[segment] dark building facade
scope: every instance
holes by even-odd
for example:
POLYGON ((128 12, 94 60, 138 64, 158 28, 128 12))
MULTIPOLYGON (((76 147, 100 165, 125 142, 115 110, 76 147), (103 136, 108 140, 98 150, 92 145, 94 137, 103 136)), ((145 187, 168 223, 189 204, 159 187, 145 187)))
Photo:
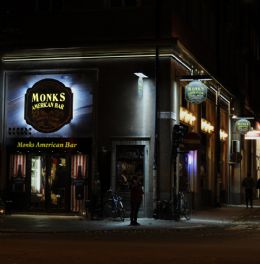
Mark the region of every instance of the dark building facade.
MULTIPOLYGON (((215 4, 204 1, 199 5, 193 1, 47 1, 26 1, 26 5, 10 0, 1 8, 1 32, 0 36, 2 81, 1 98, 1 191, 10 195, 17 210, 36 210, 81 212, 84 208, 84 201, 96 195, 102 198, 110 187, 123 196, 127 209, 129 208, 129 183, 134 175, 138 175, 143 184, 144 192, 142 215, 151 216, 157 199, 172 199, 173 192, 180 189, 191 194, 193 207, 197 208, 240 200, 239 180, 230 177, 238 170, 239 164, 228 165, 233 136, 231 118, 232 110, 242 111, 244 104, 233 104, 241 99, 233 95, 235 86, 245 82, 230 83, 228 76, 234 76, 236 71, 232 65, 237 58, 234 50, 236 33, 229 43, 223 40, 227 23, 218 15, 227 9, 221 1, 215 4), (182 123, 200 140, 201 148, 186 144, 177 158, 177 170, 173 168, 172 135, 173 125, 182 123), (184 89, 190 80, 183 80, 183 76, 209 76, 209 80, 202 80, 208 87, 208 97, 202 105, 186 102, 184 89)), ((230 20, 235 23, 239 5, 231 1, 232 11, 237 10, 230 20)))

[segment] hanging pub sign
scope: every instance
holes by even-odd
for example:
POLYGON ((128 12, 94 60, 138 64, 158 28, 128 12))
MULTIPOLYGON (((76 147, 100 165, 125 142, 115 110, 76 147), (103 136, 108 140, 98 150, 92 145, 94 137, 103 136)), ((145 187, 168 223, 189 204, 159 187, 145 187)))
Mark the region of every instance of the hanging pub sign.
POLYGON ((191 81, 188 85, 185 86, 185 97, 188 102, 192 103, 199 104, 206 100, 208 87, 203 83, 199 80, 193 80, 195 81, 191 81))
POLYGON ((31 88, 28 89, 25 95, 25 118, 26 122, 39 132, 50 133, 58 130, 70 122, 72 118, 73 104, 73 95, 71 89, 67 87, 62 83, 54 79, 43 79, 34 84, 31 88))
POLYGON ((237 120, 235 124, 236 130, 241 134, 245 134, 250 130, 251 124, 247 119, 243 118, 238 120, 237 120))

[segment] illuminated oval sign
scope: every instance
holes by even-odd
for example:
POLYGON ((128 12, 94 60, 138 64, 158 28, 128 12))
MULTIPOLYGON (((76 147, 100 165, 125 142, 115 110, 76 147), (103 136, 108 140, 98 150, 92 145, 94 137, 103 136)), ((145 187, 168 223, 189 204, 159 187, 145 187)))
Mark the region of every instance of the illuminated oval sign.
POLYGON ((54 79, 43 79, 34 84, 31 88, 28 89, 25 95, 25 119, 28 124, 38 131, 42 132, 47 133, 53 132, 58 130, 70 122, 72 118, 73 102, 73 95, 71 89, 67 87, 62 83, 54 79))
POLYGON ((187 101, 192 103, 199 104, 206 100, 207 96, 207 92, 208 88, 205 84, 198 80, 193 80, 195 81, 191 81, 188 85, 185 86, 185 97, 187 101))
POLYGON ((241 120, 237 120, 235 124, 236 130, 241 134, 245 134, 250 130, 251 124, 247 119, 239 119, 241 120))

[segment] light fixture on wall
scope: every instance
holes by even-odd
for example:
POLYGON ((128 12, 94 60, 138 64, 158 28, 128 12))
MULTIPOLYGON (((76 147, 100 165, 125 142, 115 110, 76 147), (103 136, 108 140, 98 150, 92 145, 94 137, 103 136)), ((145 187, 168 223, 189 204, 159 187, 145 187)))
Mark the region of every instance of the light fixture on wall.
POLYGON ((181 121, 192 126, 194 126, 194 125, 196 118, 192 113, 185 108, 181 107, 180 108, 180 121, 181 121))
POLYGON ((206 133, 210 134, 213 133, 214 129, 214 127, 210 122, 205 119, 202 118, 201 121, 201 130, 206 133))
POLYGON ((147 76, 141 72, 136 72, 133 74, 140 78, 148 78, 148 76, 147 76))
POLYGON ((138 94, 141 98, 143 94, 143 87, 144 83, 143 80, 144 78, 148 78, 149 77, 141 72, 135 72, 134 75, 136 75, 138 78, 138 94))
POLYGON ((227 139, 228 135, 224 130, 220 129, 220 140, 225 141, 227 139))
POLYGON ((253 117, 240 117, 236 115, 234 115, 233 114, 232 119, 256 119, 253 117))

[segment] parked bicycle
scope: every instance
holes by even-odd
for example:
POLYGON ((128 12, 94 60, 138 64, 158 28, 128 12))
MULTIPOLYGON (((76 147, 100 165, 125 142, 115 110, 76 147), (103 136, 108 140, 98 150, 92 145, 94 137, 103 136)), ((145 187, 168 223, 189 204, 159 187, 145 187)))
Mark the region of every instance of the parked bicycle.
POLYGON ((108 198, 105 202, 104 207, 104 215, 110 217, 114 218, 114 219, 118 218, 122 221, 124 221, 125 217, 125 211, 124 206, 122 201, 122 197, 115 192, 114 193, 111 189, 107 191, 109 196, 108 198))
POLYGON ((176 195, 175 210, 174 216, 175 214, 175 220, 179 220, 183 217, 187 219, 188 220, 190 220, 191 216, 191 203, 188 198, 188 195, 183 192, 179 192, 177 196, 176 195))
POLYGON ((153 217, 156 219, 161 219, 168 220, 173 219, 173 205, 171 201, 167 200, 163 200, 161 201, 157 201, 156 206, 156 207, 153 213, 153 217))
POLYGON ((173 201, 169 200, 157 201, 156 207, 154 211, 153 216, 155 219, 164 219, 168 220, 173 219, 177 221, 178 221, 183 217, 187 219, 188 220, 190 220, 191 216, 191 203, 189 202, 188 195, 185 195, 184 192, 179 192, 179 194, 175 196, 175 198, 173 201))

